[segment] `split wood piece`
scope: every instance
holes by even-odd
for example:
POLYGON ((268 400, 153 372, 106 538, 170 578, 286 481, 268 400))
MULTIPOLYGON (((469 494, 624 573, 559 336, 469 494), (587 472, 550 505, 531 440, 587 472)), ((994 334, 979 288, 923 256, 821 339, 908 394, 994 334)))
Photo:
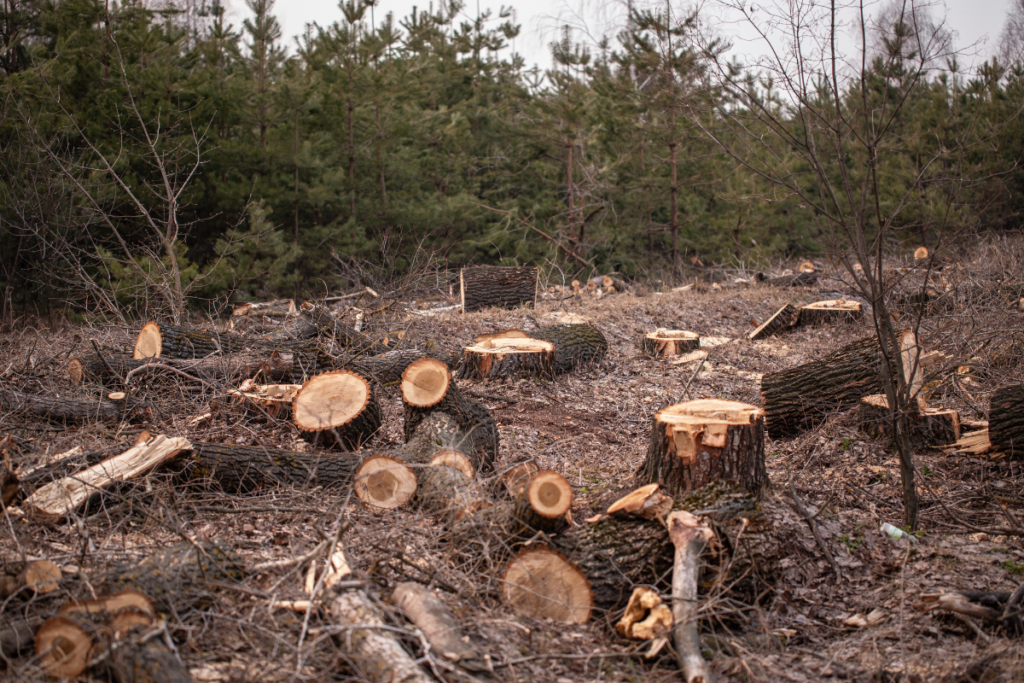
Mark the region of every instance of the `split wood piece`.
POLYGON ((381 409, 371 385, 362 376, 350 371, 338 370, 317 375, 305 383, 294 399, 292 409, 292 418, 304 439, 314 444, 322 444, 329 447, 339 447, 349 450, 355 450, 371 439, 380 428, 382 423, 381 409))
POLYGON ((534 306, 537 295, 539 269, 535 266, 515 267, 485 266, 463 267, 460 272, 461 303, 463 312, 473 311, 489 307, 514 308, 521 306, 534 306))
POLYGON ((402 611, 411 623, 423 633, 432 650, 445 660, 481 678, 490 679, 492 675, 485 661, 471 644, 469 637, 465 635, 451 612, 434 593, 421 584, 413 582, 404 582, 396 586, 392 596, 392 603, 402 611))
POLYGON ((588 579, 576 565, 551 548, 540 546, 522 550, 509 561, 501 581, 500 591, 502 600, 516 615, 537 618, 549 618, 556 621, 579 624, 588 623, 593 609, 593 596, 588 579))
POLYGON ((275 301, 265 302, 254 302, 239 304, 233 308, 231 318, 249 318, 263 316, 290 317, 297 317, 299 313, 295 305, 294 299, 280 299, 275 301))
POLYGON ((848 345, 820 359, 778 372, 766 373, 762 378, 761 387, 767 430, 776 439, 796 435, 819 424, 827 416, 837 410, 858 405, 863 396, 882 392, 882 358, 877 338, 869 337, 848 345))
POLYGON ((35 489, 50 482, 62 479, 77 472, 97 464, 117 454, 117 452, 108 450, 100 451, 83 451, 81 447, 77 447, 69 451, 51 456, 35 466, 17 471, 16 475, 20 489, 19 496, 29 496, 35 489))
POLYGON ((541 469, 533 458, 514 464, 506 468, 501 474, 501 479, 505 489, 509 496, 513 498, 517 497, 524 491, 530 480, 541 469))
POLYGON ((764 457, 765 426, 763 409, 743 403, 713 399, 700 399, 671 406, 656 413, 653 419, 647 457, 637 474, 638 484, 659 483, 673 496, 700 488, 719 479, 734 480, 749 492, 758 493, 769 484, 764 457))
POLYGON ((50 560, 38 560, 29 562, 18 571, 0 573, 0 602, 24 590, 26 598, 36 594, 46 594, 58 590, 62 572, 60 567, 50 560))
POLYGON ((672 581, 673 615, 674 619, 673 634, 677 655, 686 683, 711 683, 715 680, 702 655, 700 637, 697 626, 698 588, 701 569, 700 556, 713 534, 706 523, 684 510, 678 510, 669 515, 667 522, 670 537, 675 548, 672 581))
POLYGON ((325 306, 304 302, 300 308, 305 315, 316 324, 320 337, 332 340, 351 357, 356 357, 366 355, 374 356, 384 354, 394 350, 379 341, 374 339, 337 319, 331 311, 325 306))
POLYGON ((553 344, 545 341, 527 338, 504 338, 490 340, 466 347, 464 351, 461 377, 472 379, 501 379, 519 376, 528 376, 553 377, 555 373, 555 352, 553 344))
POLYGON ((608 350, 608 342, 602 332, 593 325, 582 323, 556 325, 537 328, 530 333, 531 338, 549 342, 554 346, 555 355, 554 362, 555 373, 565 373, 600 362, 605 356, 608 350))
POLYGON ((817 325, 850 322, 862 319, 864 314, 862 305, 858 302, 842 299, 838 300, 827 300, 813 303, 800 307, 797 321, 797 325, 817 325))
MULTIPOLYGON (((497 425, 490 411, 482 405, 463 396, 449 374, 446 365, 435 359, 421 359, 407 367, 408 380, 403 379, 402 386, 404 409, 404 437, 407 443, 412 441, 424 419, 435 413, 446 414, 454 420, 456 430, 434 431, 435 441, 445 449, 457 450, 470 458, 476 473, 490 474, 497 458, 499 445, 497 425), (428 391, 412 382, 413 377, 419 385, 429 386, 428 391), (432 402, 430 406, 422 407, 415 404, 432 402), (437 397, 443 390, 443 396, 437 397)), ((428 463, 436 452, 436 447, 428 456, 415 461, 409 461, 407 455, 399 458, 410 462, 428 463)))
POLYGON ((992 395, 989 414, 989 437, 993 447, 1013 458, 1024 458, 1024 385, 1014 385, 999 389, 992 395))
POLYGON ((178 460, 190 464, 185 470, 192 479, 211 479, 227 492, 246 492, 278 486, 339 488, 350 484, 362 457, 346 453, 310 454, 257 446, 245 446, 200 443, 191 445, 191 451, 178 460))
POLYGON ((517 339, 524 339, 531 338, 531 334, 530 336, 520 329, 511 329, 494 333, 486 333, 477 335, 475 342, 477 345, 487 341, 492 341, 496 339, 508 339, 512 338, 517 339))
POLYGON ((965 433, 954 443, 951 446, 954 452, 964 453, 972 455, 982 455, 988 453, 992 448, 987 427, 982 429, 965 433))
POLYGON ((792 327, 799 312, 795 307, 787 303, 756 329, 747 335, 750 340, 759 340, 771 337, 785 329, 792 327))
POLYGON ((684 354, 700 348, 700 336, 696 333, 687 331, 658 329, 654 332, 646 334, 641 341, 641 350, 643 354, 654 357, 664 357, 684 354))
MULTIPOLYGON (((913 439, 928 447, 947 447, 960 440, 960 424, 958 411, 926 407, 915 411, 909 416, 913 439)), ((861 399, 859 416, 861 429, 874 438, 892 438, 892 425, 891 414, 887 398, 884 394, 874 394, 861 399)))
POLYGON ((143 326, 137 338, 133 354, 134 359, 157 358, 201 358, 214 354, 226 354, 242 351, 252 346, 253 342, 237 335, 199 330, 191 330, 177 326, 150 321, 143 326))
POLYGON ((182 451, 190 449, 192 445, 184 438, 159 435, 116 456, 66 478, 43 486, 24 501, 22 507, 32 516, 44 520, 58 519, 78 509, 93 495, 118 482, 134 478, 169 460, 182 451))
MULTIPOLYGON (((281 381, 303 373, 302 361, 296 362, 292 351, 273 349, 275 350, 243 352, 226 355, 216 355, 199 359, 161 358, 157 360, 150 358, 137 359, 105 356, 101 358, 96 356, 71 359, 67 365, 68 374, 73 383, 108 381, 117 378, 123 381, 131 372, 148 365, 165 365, 178 370, 185 374, 174 373, 173 380, 187 383, 191 382, 189 376, 207 380, 222 380, 233 382, 259 377, 265 381, 281 381), (117 376, 111 377, 111 371, 117 376)), ((158 368, 150 372, 159 372, 158 368)))
POLYGON ((284 419, 291 417, 292 404, 302 385, 288 384, 257 385, 248 380, 237 389, 229 389, 226 396, 214 400, 211 407, 220 412, 246 415, 257 418, 284 419))
POLYGON ((339 543, 335 556, 330 561, 333 567, 323 581, 325 589, 318 597, 336 625, 342 629, 337 641, 359 676, 372 683, 435 683, 433 678, 427 674, 404 648, 367 594, 360 588, 345 588, 341 580, 351 575, 350 565, 339 543))
POLYGON ((363 461, 354 476, 354 488, 356 496, 368 507, 379 510, 390 510, 398 508, 411 500, 417 491, 417 478, 415 473, 405 464, 391 457, 380 455, 374 455, 363 461))
POLYGON ((643 640, 649 640, 663 636, 671 630, 673 623, 673 617, 672 610, 664 602, 657 592, 648 587, 640 586, 635 589, 630 597, 623 615, 615 627, 617 633, 622 637, 643 640))
POLYGON ((9 413, 18 413, 36 416, 56 423, 69 424, 85 423, 94 421, 113 422, 133 418, 142 414, 145 409, 142 403, 119 392, 108 395, 106 400, 96 399, 90 400, 54 397, 23 393, 7 389, 0 389, 0 410, 9 413))

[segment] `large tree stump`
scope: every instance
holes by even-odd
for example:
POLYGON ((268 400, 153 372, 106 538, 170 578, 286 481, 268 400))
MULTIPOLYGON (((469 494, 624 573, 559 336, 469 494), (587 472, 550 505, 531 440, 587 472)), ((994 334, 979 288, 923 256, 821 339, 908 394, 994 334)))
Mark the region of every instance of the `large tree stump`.
POLYGON ((798 310, 792 305, 787 303, 763 323, 756 329, 747 335, 750 340, 759 340, 768 338, 793 325, 798 314, 798 310))
POLYGON ((782 371, 765 374, 760 382, 767 430, 775 438, 793 436, 820 423, 827 415, 837 410, 857 405, 864 395, 882 393, 882 357, 877 339, 869 337, 850 344, 820 359, 782 371))
POLYGON ((501 581, 501 599, 516 615, 537 618, 550 618, 557 621, 579 624, 585 624, 590 618, 593 608, 593 597, 587 577, 570 561, 556 551, 543 546, 522 550, 509 561, 501 581))
POLYGON ((518 376, 528 376, 553 377, 555 372, 555 348, 550 342, 532 339, 514 338, 502 338, 489 340, 465 348, 461 376, 470 379, 500 379, 518 376))
POLYGON ((565 373, 598 362, 604 358, 608 349, 607 340, 600 330, 590 324, 567 324, 538 328, 529 333, 531 338, 549 342, 555 347, 554 369, 556 373, 565 373))
POLYGON ((759 492, 769 483, 764 458, 764 413, 760 408, 742 403, 712 399, 703 399, 670 406, 656 413, 653 419, 647 457, 637 474, 639 484, 660 483, 672 496, 694 490, 720 479, 733 479, 748 491, 759 492))
POLYGON ((319 486, 330 488, 347 486, 351 481, 361 458, 346 453, 308 454, 258 446, 242 446, 202 443, 193 444, 189 452, 178 458, 179 462, 189 463, 186 471, 192 479, 211 479, 227 492, 248 492, 268 487, 285 486, 304 488, 319 486))
POLYGON ((992 396, 989 415, 989 438, 993 448, 1004 453, 1013 458, 1024 457, 1024 385, 1014 385, 997 390, 992 396))
POLYGON ((813 303, 800 307, 797 324, 802 325, 812 325, 833 324, 856 321, 862 319, 864 314, 862 305, 858 302, 841 299, 839 300, 826 300, 813 303))
POLYGON ((684 354, 700 348, 700 336, 696 333, 687 331, 658 329, 654 332, 646 334, 641 340, 641 350, 643 354, 654 357, 664 357, 684 354))
POLYGON ((382 415, 380 406, 369 382, 359 375, 351 371, 337 370, 318 375, 305 383, 294 399, 292 410, 293 420, 303 437, 312 443, 352 450, 357 449, 372 438, 382 424, 382 415))
POLYGON ((519 267, 474 266, 462 268, 460 272, 461 302, 464 313, 492 306, 502 308, 514 308, 522 305, 533 306, 536 300, 539 268, 533 266, 519 267))
MULTIPOLYGON (((951 445, 960 438, 960 426, 958 411, 933 408, 925 406, 913 410, 910 416, 911 438, 926 446, 938 448, 951 445)), ((892 438, 892 417, 887 398, 884 394, 875 394, 861 398, 859 416, 861 429, 874 438, 892 438)))

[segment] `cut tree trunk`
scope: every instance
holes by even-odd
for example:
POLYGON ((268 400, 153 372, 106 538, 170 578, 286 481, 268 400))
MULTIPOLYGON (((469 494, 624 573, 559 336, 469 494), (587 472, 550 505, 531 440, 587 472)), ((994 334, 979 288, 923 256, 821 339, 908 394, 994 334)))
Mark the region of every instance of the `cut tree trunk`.
POLYGON ((638 484, 659 483, 673 496, 700 488, 719 479, 733 479, 746 490, 757 493, 769 484, 764 457, 764 413, 760 408, 742 403, 712 399, 703 399, 670 406, 656 413, 653 419, 647 457, 637 474, 638 484))
POLYGON ((182 358, 186 359, 201 358, 215 354, 226 354, 242 351, 253 346, 253 341, 233 334, 212 332, 203 330, 192 330, 173 325, 156 323, 152 321, 145 324, 138 335, 133 354, 134 359, 157 358, 182 358))
POLYGON ((815 272, 802 272, 798 273, 778 276, 773 277, 764 273, 758 273, 755 277, 756 280, 769 286, 784 287, 813 286, 818 282, 820 275, 815 272))
POLYGON ((460 272, 461 302, 464 313, 489 307, 514 308, 521 306, 534 306, 537 294, 539 268, 533 266, 517 267, 476 266, 462 268, 460 272))
POLYGON ((700 348, 700 339, 699 334, 687 331, 658 329, 654 332, 646 334, 641 340, 641 350, 643 354, 653 357, 664 357, 684 354, 700 348))
POLYGON ((117 482, 132 479, 171 459, 180 452, 191 448, 190 442, 181 437, 170 438, 160 435, 146 441, 121 454, 61 480, 46 485, 36 491, 23 502, 22 506, 31 516, 44 520, 54 520, 65 516, 81 507, 90 497, 117 482))
POLYGON ((187 375, 210 381, 221 380, 233 382, 259 377, 265 381, 281 381, 303 373, 301 368, 297 368, 291 351, 274 349, 270 350, 245 352, 227 355, 217 355, 199 359, 161 358, 157 360, 150 358, 137 359, 109 356, 93 356, 71 359, 67 367, 69 376, 73 383, 108 381, 112 379, 123 381, 129 373, 147 365, 165 365, 182 371, 186 375, 174 374, 175 381, 189 382, 187 375))
POLYGON ((858 302, 841 300, 828 300, 813 303, 800 307, 797 321, 797 325, 814 325, 833 324, 857 321, 863 318, 864 314, 862 305, 858 302))
POLYGON ((0 389, 0 407, 4 412, 31 415, 57 423, 70 424, 84 423, 97 421, 114 422, 133 418, 142 414, 145 409, 141 402, 118 393, 108 395, 107 400, 99 399, 89 400, 53 397, 24 393, 8 389, 0 389))
POLYGON ((306 315, 300 315, 285 320, 276 324, 270 329, 261 334, 260 338, 272 343, 285 343, 291 341, 303 341, 317 336, 319 332, 318 326, 306 315))
POLYGON ((672 580, 673 618, 673 638, 677 655, 686 683, 714 683, 714 679, 702 655, 700 637, 697 626, 698 588, 701 570, 700 556, 713 534, 706 524, 688 512, 680 510, 670 514, 667 520, 668 530, 675 549, 672 580))
POLYGON ((775 438, 793 436, 820 423, 828 415, 836 410, 857 405, 863 396, 882 392, 882 358, 877 339, 869 337, 850 344, 821 359, 778 372, 768 373, 763 376, 761 386, 767 431, 775 438))
POLYGON ((578 567, 555 550, 542 546, 536 546, 521 551, 508 562, 501 583, 501 599, 516 615, 535 618, 549 618, 555 621, 583 624, 589 621, 593 608, 593 597, 588 580, 578 567))
POLYGON ((749 340, 759 340, 768 338, 792 326, 798 314, 798 310, 792 305, 787 303, 756 329, 748 334, 749 340))
POLYGON ((498 339, 507 339, 511 338, 520 339, 527 339, 532 337, 519 329, 511 329, 494 333, 485 333, 477 335, 475 342, 477 345, 487 341, 492 341, 498 339))
POLYGON ((361 458, 346 453, 310 454, 256 446, 242 446, 199 443, 191 445, 191 450, 178 460, 189 464, 187 471, 192 479, 211 479, 227 492, 248 492, 269 487, 288 486, 307 489, 311 487, 337 488, 350 485, 361 458))
POLYGON ((373 455, 365 460, 356 471, 354 479, 354 490, 357 497, 368 507, 379 510, 392 510, 404 505, 412 499, 417 490, 417 476, 406 464, 389 456, 373 455))
POLYGON ((330 339, 350 358, 368 355, 372 356, 384 354, 394 350, 381 342, 370 337, 337 319, 326 307, 306 302, 302 304, 301 309, 316 325, 322 338, 330 339))
MULTIPOLYGON (((911 431, 912 438, 929 447, 943 447, 951 445, 960 439, 960 426, 958 411, 924 407, 913 412, 910 416, 911 431)), ((863 431, 874 438, 892 438, 892 418, 887 398, 884 394, 874 394, 862 398, 860 404, 860 425, 863 431)))
POLYGON ((376 356, 361 355, 343 363, 343 367, 352 370, 365 377, 372 378, 383 387, 393 386, 401 382, 402 376, 409 365, 425 357, 424 353, 414 349, 392 351, 376 356))
POLYGON ((564 324, 538 328, 529 333, 531 338, 551 343, 554 348, 554 372, 559 373, 566 373, 601 361, 607 353, 608 343, 602 332, 592 325, 584 324, 564 324))
POLYGON ((501 379, 519 376, 537 376, 549 378, 553 377, 555 372, 555 347, 549 342, 533 339, 511 338, 503 338, 485 341, 465 348, 464 352, 461 377, 471 379, 501 379))
POLYGON ((59 584, 62 574, 60 567, 50 560, 37 560, 26 563, 22 566, 16 568, 8 565, 0 575, 0 601, 5 601, 12 596, 22 592, 25 598, 54 592, 59 588, 59 584))
POLYGON ((990 407, 988 433, 993 449, 1004 453, 1012 458, 1024 457, 1024 385, 1015 385, 999 389, 992 396, 990 407))
POLYGON ((294 399, 292 410, 292 418, 304 438, 311 443, 351 450, 357 449, 372 438, 380 428, 382 423, 381 409, 371 385, 362 376, 350 371, 338 370, 317 375, 305 383, 294 399))

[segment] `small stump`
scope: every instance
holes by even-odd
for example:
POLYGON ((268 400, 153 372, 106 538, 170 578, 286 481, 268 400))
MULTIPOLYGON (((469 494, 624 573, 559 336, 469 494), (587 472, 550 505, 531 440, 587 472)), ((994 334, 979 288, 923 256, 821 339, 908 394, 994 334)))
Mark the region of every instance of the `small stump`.
POLYGON ((759 493, 768 483, 764 454, 765 423, 763 409, 739 402, 710 399, 701 399, 671 406, 656 413, 653 420, 647 458, 636 476, 639 484, 659 483, 673 496, 700 488, 717 480, 731 479, 750 492, 759 493))
POLYGON ((850 322, 862 319, 864 314, 862 305, 858 302, 842 300, 829 300, 812 303, 800 308, 798 320, 799 325, 817 325, 850 322))
POLYGON ((524 375, 536 375, 544 377, 554 377, 555 353, 553 343, 527 338, 507 337, 487 340, 465 348, 463 367, 464 376, 471 379, 494 379, 524 375))
POLYGON ((361 376, 350 371, 340 370, 317 375, 302 385, 293 402, 292 408, 293 420, 303 437, 310 442, 354 450, 370 439, 381 426, 382 416, 380 407, 369 383, 361 376))
POLYGON ((558 621, 584 625, 589 619, 593 608, 593 597, 589 582, 577 566, 555 551, 545 547, 536 547, 522 551, 509 562, 501 583, 501 598, 517 616, 548 618, 558 621))
POLYGON ((646 334, 641 341, 641 349, 643 354, 654 357, 664 357, 683 354, 700 348, 700 336, 696 333, 687 331, 659 329, 655 332, 646 334))

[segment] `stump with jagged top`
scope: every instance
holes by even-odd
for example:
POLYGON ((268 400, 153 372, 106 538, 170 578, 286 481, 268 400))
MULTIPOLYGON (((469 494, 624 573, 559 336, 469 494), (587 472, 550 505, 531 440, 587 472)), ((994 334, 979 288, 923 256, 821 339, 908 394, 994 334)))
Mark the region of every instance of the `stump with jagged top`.
POLYGON ((842 299, 838 300, 826 300, 805 305, 800 308, 796 324, 810 326, 828 324, 832 324, 856 321, 862 319, 864 315, 863 306, 858 302, 842 299))
POLYGON ((506 337, 486 340, 465 348, 463 360, 462 376, 471 379, 502 379, 523 376, 537 376, 551 378, 555 373, 555 348, 550 342, 528 338, 506 337))
POLYGON ((641 351, 646 355, 654 357, 664 357, 684 354, 700 348, 700 338, 698 334, 691 331, 658 329, 654 332, 646 334, 641 340, 641 351))

